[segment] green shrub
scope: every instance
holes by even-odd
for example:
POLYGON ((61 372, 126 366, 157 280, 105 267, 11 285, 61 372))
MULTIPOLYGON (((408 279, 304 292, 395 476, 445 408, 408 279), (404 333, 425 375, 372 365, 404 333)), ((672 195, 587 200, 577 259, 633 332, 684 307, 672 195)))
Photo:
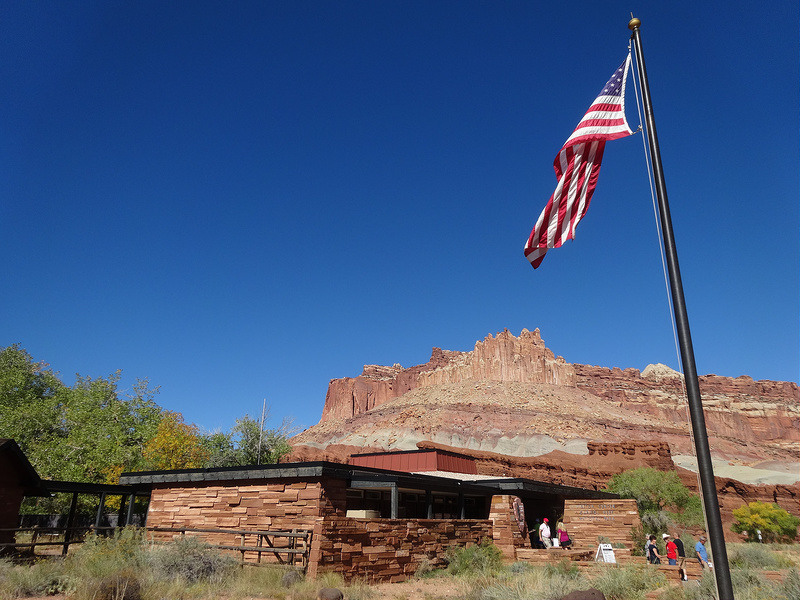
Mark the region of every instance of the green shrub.
POLYGON ((646 552, 645 548, 646 544, 647 534, 643 526, 639 525, 631 528, 630 533, 631 538, 634 542, 631 551, 631 556, 645 556, 646 552))
POLYGON ((576 579, 580 577, 580 571, 577 565, 573 562, 566 558, 565 558, 555 565, 549 564, 545 566, 545 574, 553 578, 562 577, 568 579, 576 579))
POLYGON ((779 586, 767 580, 756 570, 744 568, 731 571, 731 578, 733 590, 737 600, 785 600, 780 595, 779 586))
MULTIPOLYGON (((736 600, 800 600, 800 578, 792 579, 791 573, 782 584, 775 584, 763 578, 758 572, 747 569, 739 569, 731 572, 731 581, 736 600)), ((699 586, 693 585, 668 587, 662 594, 659 600, 716 600, 717 596, 713 573, 706 571, 703 575, 699 586)))
POLYGON ((132 528, 126 528, 118 531, 115 535, 106 537, 97 535, 93 533, 88 535, 84 543, 80 545, 75 553, 68 556, 66 563, 71 575, 81 579, 101 579, 114 576, 126 570, 133 573, 140 572, 145 564, 145 556, 143 532, 132 528))
POLYGON ((647 592, 666 585, 666 578, 658 571, 645 565, 615 566, 608 566, 599 568, 590 579, 593 586, 602 591, 608 600, 643 600, 647 592))
POLYGON ((283 576, 288 572, 287 568, 277 565, 267 565, 265 566, 247 566, 239 570, 235 576, 229 578, 225 583, 226 593, 235 598, 266 596, 272 598, 283 598, 288 594, 288 589, 282 585, 283 576))
POLYGON ((63 561, 59 559, 42 560, 32 565, 14 565, 9 559, 0 559, 0 600, 5 600, 28 596, 54 595, 73 591, 73 587, 65 574, 63 561))
POLYGON ((420 561, 415 572, 415 577, 420 578, 430 578, 436 576, 442 572, 443 570, 440 563, 428 557, 423 557, 420 561))
POLYGON ((136 573, 126 571, 103 579, 97 584, 95 593, 92 596, 93 600, 142 600, 142 586, 136 573))
POLYGON ((492 542, 489 538, 484 538, 480 544, 466 547, 452 547, 448 549, 447 556, 448 565, 447 569, 448 573, 453 575, 472 574, 493 574, 499 572, 502 568, 502 553, 492 542))
POLYGON ((569 570, 550 569, 535 566, 513 573, 509 570, 508 575, 497 578, 479 577, 471 581, 471 585, 464 595, 465 600, 557 600, 573 591, 590 587, 586 579, 579 572, 576 576, 569 570))
POLYGON ((510 573, 515 575, 524 573, 534 568, 529 562, 523 561, 518 561, 511 564, 508 568, 510 573))
POLYGON ((148 562, 156 576, 163 579, 177 579, 191 583, 203 581, 217 583, 233 572, 239 563, 234 557, 222 554, 208 544, 194 537, 183 537, 173 542, 155 549, 148 555, 148 562))
POLYGON ((734 569, 779 569, 792 567, 795 564, 789 558, 773 551, 768 545, 758 544, 732 544, 727 547, 730 566, 734 569))
POLYGON ((67 556, 66 565, 69 579, 75 587, 74 600, 140 600, 146 583, 142 580, 146 572, 146 549, 143 531, 133 528, 125 528, 108 537, 90 534, 76 552, 67 556))

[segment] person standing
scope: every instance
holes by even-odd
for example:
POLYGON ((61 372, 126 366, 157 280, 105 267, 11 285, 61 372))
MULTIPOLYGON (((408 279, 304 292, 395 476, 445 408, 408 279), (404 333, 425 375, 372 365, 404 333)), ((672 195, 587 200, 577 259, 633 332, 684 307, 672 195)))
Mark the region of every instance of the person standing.
POLYGON ((678 535, 673 535, 673 543, 675 544, 677 552, 677 564, 679 568, 679 573, 683 581, 688 581, 688 577, 685 568, 685 550, 683 542, 678 535))
POLYGON ((677 546, 668 533, 661 535, 666 544, 666 554, 668 561, 668 565, 677 565, 677 546))
POLYGON ((569 548, 572 542, 569 536, 563 521, 559 521, 556 527, 557 533, 557 537, 559 542, 559 546, 563 548, 569 548))
POLYGON ((707 551, 705 544, 707 540, 705 536, 700 536, 699 540, 695 546, 695 551, 699 562, 702 568, 712 568, 711 564, 709 563, 707 551))
POLYGON ((543 545, 546 550, 552 547, 551 533, 549 525, 549 518, 544 518, 542 523, 539 528, 539 540, 543 545))
POLYGON ((652 564, 661 564, 661 559, 656 543, 656 539, 655 535, 650 535, 647 547, 648 561, 652 564))

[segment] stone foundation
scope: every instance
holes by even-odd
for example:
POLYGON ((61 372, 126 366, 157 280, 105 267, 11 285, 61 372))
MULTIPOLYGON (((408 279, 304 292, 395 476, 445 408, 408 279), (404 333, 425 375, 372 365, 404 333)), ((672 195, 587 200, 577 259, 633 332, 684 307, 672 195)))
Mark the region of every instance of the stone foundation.
POLYGON ((444 567, 447 549, 452 546, 467 546, 480 543, 483 538, 492 538, 492 522, 487 520, 455 520, 387 519, 365 520, 329 516, 324 518, 315 526, 312 540, 311 555, 307 575, 313 578, 324 572, 338 572, 348 581, 358 578, 371 582, 381 581, 398 582, 413 576, 421 566, 432 567, 444 567))

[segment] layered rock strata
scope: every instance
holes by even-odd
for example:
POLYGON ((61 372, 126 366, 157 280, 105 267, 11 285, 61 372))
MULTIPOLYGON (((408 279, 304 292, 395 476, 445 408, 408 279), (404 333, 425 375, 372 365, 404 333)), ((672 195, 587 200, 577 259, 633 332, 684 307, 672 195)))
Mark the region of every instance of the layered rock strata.
MULTIPOLYGON (((297 437, 296 443, 368 446, 384 449, 408 449, 425 440, 453 446, 530 457, 556 450, 586 454, 586 441, 622 442, 633 439, 669 442, 674 455, 692 454, 691 432, 681 375, 662 365, 650 365, 644 371, 571 364, 546 347, 538 331, 523 330, 518 338, 506 330, 476 343, 473 351, 463 352, 434 348, 429 362, 413 367, 366 365, 361 376, 331 380, 320 424, 297 437)), ((755 381, 746 376, 735 378, 706 375, 699 379, 712 451, 716 458, 749 464, 797 461, 800 450, 800 395, 795 382, 755 381)))

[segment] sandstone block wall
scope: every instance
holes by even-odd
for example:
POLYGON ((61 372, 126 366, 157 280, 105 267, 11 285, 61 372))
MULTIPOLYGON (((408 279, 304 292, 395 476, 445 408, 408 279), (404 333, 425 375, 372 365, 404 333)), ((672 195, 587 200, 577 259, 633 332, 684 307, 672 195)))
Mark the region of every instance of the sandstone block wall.
MULTIPOLYGON (((316 481, 287 480, 279 483, 266 482, 242 484, 210 484, 182 487, 157 486, 153 489, 147 517, 147 527, 207 529, 229 529, 265 531, 302 529, 311 530, 323 516, 344 516, 346 500, 346 481, 325 479, 316 481)), ((193 534, 214 545, 239 545, 242 539, 239 535, 215 533, 193 534)), ((173 534, 155 532, 154 539, 170 539, 173 534)), ((276 561, 274 555, 263 554, 262 561, 276 561)), ((290 541, 278 538, 276 546, 286 546, 290 541)), ((255 546, 255 537, 246 539, 245 545, 255 546)))
POLYGON ((514 520, 512 504, 515 496, 509 495, 494 495, 492 500, 489 518, 493 525, 492 539, 494 544, 500 549, 506 559, 515 561, 517 548, 528 548, 530 544, 528 537, 523 535, 519 528, 518 523, 514 520))
POLYGON ((362 520, 336 516, 325 516, 314 528, 308 576, 313 578, 324 572, 339 572, 348 580, 359 578, 369 581, 402 581, 412 576, 422 564, 442 567, 448 547, 478 544, 485 537, 492 538, 492 522, 487 520, 450 520, 394 519, 362 520))
POLYGON ((621 543, 630 549, 635 542, 630 534, 632 528, 641 525, 635 500, 629 499, 615 499, 613 500, 565 500, 564 514, 563 521, 573 543, 573 548, 580 547, 597 547, 599 535, 606 538, 612 543, 621 543))

